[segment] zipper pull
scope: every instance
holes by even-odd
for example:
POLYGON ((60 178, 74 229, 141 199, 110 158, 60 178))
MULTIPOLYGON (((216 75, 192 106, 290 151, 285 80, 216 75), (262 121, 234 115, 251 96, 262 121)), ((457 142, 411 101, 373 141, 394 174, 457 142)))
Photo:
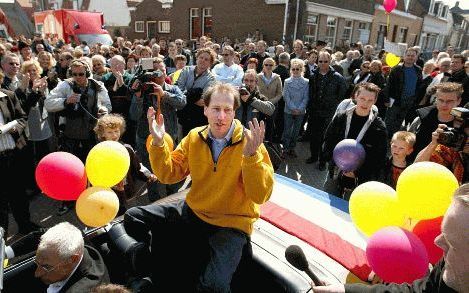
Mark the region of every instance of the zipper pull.
POLYGON ((217 163, 214 163, 214 167, 213 171, 216 172, 217 168, 217 163))

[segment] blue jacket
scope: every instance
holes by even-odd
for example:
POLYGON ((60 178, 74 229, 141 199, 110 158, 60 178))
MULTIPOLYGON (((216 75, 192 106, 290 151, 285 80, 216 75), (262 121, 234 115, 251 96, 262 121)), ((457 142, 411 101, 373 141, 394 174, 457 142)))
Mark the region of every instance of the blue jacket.
POLYGON ((304 115, 306 112, 306 106, 308 105, 309 97, 309 83, 307 78, 301 77, 291 77, 285 80, 283 91, 283 95, 285 103, 285 107, 284 112, 288 114, 292 114, 292 110, 300 110, 304 115))

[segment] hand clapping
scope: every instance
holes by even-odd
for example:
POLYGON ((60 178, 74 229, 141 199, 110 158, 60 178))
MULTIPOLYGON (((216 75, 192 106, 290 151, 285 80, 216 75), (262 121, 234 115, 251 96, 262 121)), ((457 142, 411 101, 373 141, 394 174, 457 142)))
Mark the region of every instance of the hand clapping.
POLYGON ((148 124, 149 126, 149 130, 152 136, 153 140, 153 145, 156 145, 161 146, 163 143, 164 134, 165 134, 164 118, 162 114, 159 115, 158 120, 157 122, 155 118, 156 111, 153 107, 149 107, 147 113, 148 124))

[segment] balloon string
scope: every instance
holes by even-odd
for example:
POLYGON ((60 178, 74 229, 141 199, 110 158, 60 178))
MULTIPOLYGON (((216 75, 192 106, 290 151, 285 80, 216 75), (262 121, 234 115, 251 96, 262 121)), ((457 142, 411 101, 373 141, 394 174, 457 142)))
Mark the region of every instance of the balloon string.
POLYGON ((389 33, 390 19, 390 15, 387 11, 386 13, 387 17, 387 25, 386 38, 387 38, 389 33))

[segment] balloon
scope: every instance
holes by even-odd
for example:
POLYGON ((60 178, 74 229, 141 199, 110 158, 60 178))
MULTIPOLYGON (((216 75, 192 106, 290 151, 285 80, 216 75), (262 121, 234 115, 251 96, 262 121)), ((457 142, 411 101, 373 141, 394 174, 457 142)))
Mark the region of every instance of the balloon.
POLYGON ((92 227, 99 227, 107 224, 116 217, 119 207, 119 201, 117 196, 114 191, 109 188, 97 187, 93 186, 88 188, 81 194, 76 203, 76 213, 79 219, 86 225, 92 227))
POLYGON ((392 53, 386 53, 386 57, 385 58, 386 64, 392 68, 393 67, 394 67, 400 63, 401 58, 392 53))
POLYGON ((411 165, 402 172, 398 179, 396 189, 400 205, 407 215, 414 219, 432 219, 443 215, 449 206, 454 192, 458 187, 458 182, 454 175, 445 167, 439 164, 432 162, 419 162, 411 165))
POLYGON ((434 241, 437 236, 441 234, 441 225, 443 218, 443 216, 437 218, 428 220, 420 220, 417 224, 413 229, 413 233, 418 236, 425 246, 428 254, 430 263, 435 264, 440 260, 443 255, 443 250, 439 247, 435 245, 434 241))
POLYGON ((35 171, 35 176, 37 184, 44 194, 56 200, 76 200, 82 191, 86 189, 87 183, 85 168, 81 160, 72 154, 65 152, 54 152, 45 156, 39 163, 35 171))
POLYGON ((420 239, 413 233, 404 229, 396 227, 387 227, 378 231, 369 238, 366 250, 367 259, 373 271, 386 282, 390 282, 401 283, 406 282, 411 283, 415 280, 423 277, 426 273, 428 269, 428 256, 424 245, 420 239))
POLYGON ((365 151, 363 147, 360 143, 353 139, 344 139, 336 145, 333 151, 333 159, 335 163, 342 171, 347 172, 354 171, 359 168, 362 164, 364 160, 366 155, 365 151))
POLYGON ((355 226, 368 237, 380 229, 387 226, 400 226, 404 224, 405 220, 405 216, 400 209, 398 202, 396 193, 393 188, 383 183, 374 181, 370 181, 360 185, 352 192, 349 204, 350 215, 355 226))
POLYGON ((397 0, 384 0, 383 3, 384 8, 387 13, 391 13, 392 9, 393 11, 397 5, 397 0))
POLYGON ((130 157, 128 151, 121 143, 113 141, 103 141, 92 148, 87 157, 85 167, 89 180, 93 186, 112 187, 121 181, 127 174, 130 164, 130 157))

